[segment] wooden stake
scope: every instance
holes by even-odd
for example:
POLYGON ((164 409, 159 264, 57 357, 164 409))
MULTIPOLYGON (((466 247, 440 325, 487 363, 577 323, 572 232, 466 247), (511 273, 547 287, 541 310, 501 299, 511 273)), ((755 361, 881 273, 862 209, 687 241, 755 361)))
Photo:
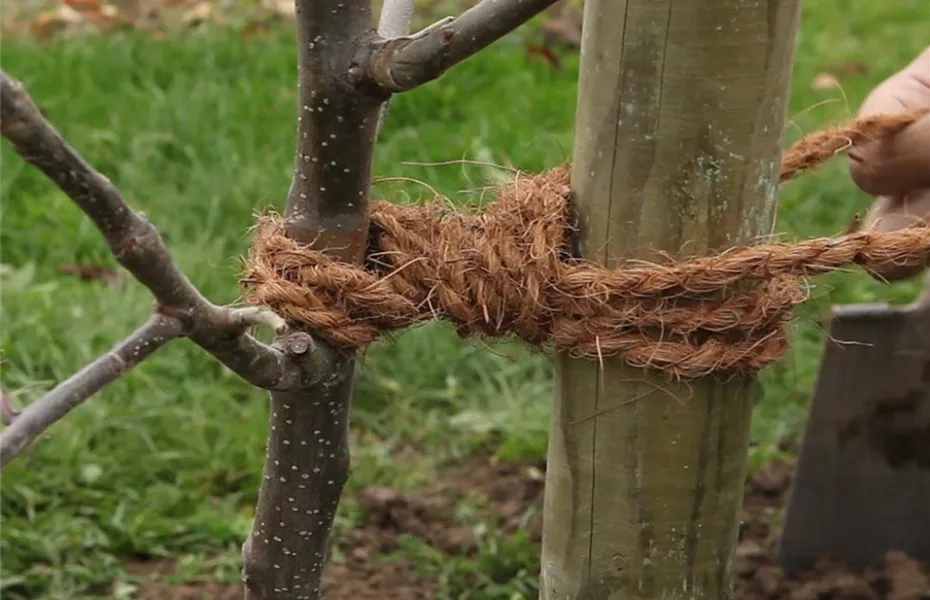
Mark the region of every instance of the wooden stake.
MULTIPOLYGON (((770 232, 777 198, 781 138, 787 110, 799 1, 696 0, 688 3, 651 0, 586 0, 572 180, 580 226, 579 251, 612 267, 625 258, 661 260, 658 251, 691 256, 741 244, 770 232)), ((753 377, 724 381, 714 376, 688 383, 672 383, 659 374, 628 368, 616 361, 560 360, 558 388, 550 429, 540 598, 547 599, 718 599, 730 597, 730 563, 738 532, 738 512, 742 497, 754 386, 753 377)))

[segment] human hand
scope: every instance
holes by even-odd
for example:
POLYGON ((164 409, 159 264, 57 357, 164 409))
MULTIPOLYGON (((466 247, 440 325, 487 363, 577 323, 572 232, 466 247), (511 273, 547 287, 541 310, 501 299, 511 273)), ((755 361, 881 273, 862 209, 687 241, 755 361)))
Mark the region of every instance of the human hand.
MULTIPOLYGON (((930 114, 926 114, 891 139, 875 142, 849 151, 850 174, 853 180, 862 190, 875 196, 875 201, 863 221, 863 228, 871 228, 885 232, 892 231, 930 220, 930 114)), ((860 108, 859 116, 908 111, 923 108, 930 109, 930 45, 918 57, 900 71, 887 79, 873 90, 860 108)), ((884 274, 886 279, 897 280, 913 277, 925 269, 904 269, 884 274)))

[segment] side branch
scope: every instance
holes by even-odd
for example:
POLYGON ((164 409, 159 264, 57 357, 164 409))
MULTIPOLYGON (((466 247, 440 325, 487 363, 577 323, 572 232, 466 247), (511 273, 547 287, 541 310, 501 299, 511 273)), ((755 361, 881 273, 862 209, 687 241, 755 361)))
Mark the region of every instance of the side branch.
POLYGON ((379 35, 388 39, 396 38, 408 35, 415 6, 414 0, 384 0, 382 7, 377 30, 379 35))
POLYGON ((451 21, 442 21, 413 36, 393 39, 383 40, 376 45, 364 72, 369 81, 384 92, 392 93, 410 90, 437 78, 449 68, 471 56, 512 31, 553 4, 556 0, 483 0, 451 21))
MULTIPOLYGON (((86 162, 42 115, 21 83, 0 70, 0 134, 9 140, 23 159, 39 169, 59 186, 93 221, 105 238, 116 260, 155 295, 163 313, 178 318, 183 326, 183 334, 253 385, 268 389, 285 388, 299 380, 302 375, 281 352, 267 346, 245 333, 248 326, 270 322, 266 314, 252 311, 247 318, 230 318, 238 310, 216 306, 209 302, 179 269, 154 226, 127 204, 115 186, 86 162)), ((280 330, 284 323, 278 318, 273 324, 280 330)))
MULTIPOLYGON (((378 35, 386 39, 400 38, 409 34, 410 28, 415 7, 415 0, 384 0, 382 7, 377 30, 378 35)), ((381 131, 390 101, 389 99, 380 107, 378 121, 378 132, 381 131)))
POLYGON ((176 318, 156 313, 148 321, 115 347, 58 385, 44 396, 24 409, 0 435, 0 467, 4 466, 22 451, 45 430, 98 391, 140 363, 168 342, 181 336, 184 328, 182 321, 176 318))

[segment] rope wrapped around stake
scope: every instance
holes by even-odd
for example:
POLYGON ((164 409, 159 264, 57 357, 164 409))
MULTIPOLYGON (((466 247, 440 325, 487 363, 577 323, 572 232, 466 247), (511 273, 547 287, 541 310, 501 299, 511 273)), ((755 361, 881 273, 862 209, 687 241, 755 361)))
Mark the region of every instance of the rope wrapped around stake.
MULTIPOLYGON (((619 355, 630 365, 662 370, 676 377, 689 378, 714 373, 752 372, 763 368, 785 353, 789 345, 784 326, 807 296, 801 279, 857 264, 879 276, 892 268, 930 266, 930 224, 887 233, 864 231, 791 243, 769 243, 733 248, 717 254, 647 266, 639 264, 612 269, 570 255, 572 224, 569 166, 561 166, 540 174, 519 176, 501 187, 496 201, 480 214, 462 214, 438 203, 399 206, 386 202, 372 203, 369 241, 364 265, 347 264, 286 237, 282 216, 272 213, 260 216, 242 282, 249 304, 268 306, 295 326, 349 352, 366 346, 382 335, 437 317, 452 322, 461 336, 516 336, 533 346, 591 358, 619 355)), ((817 131, 784 152, 780 174, 782 183, 857 144, 889 136, 914 121, 917 113, 866 118, 847 126, 817 131)))

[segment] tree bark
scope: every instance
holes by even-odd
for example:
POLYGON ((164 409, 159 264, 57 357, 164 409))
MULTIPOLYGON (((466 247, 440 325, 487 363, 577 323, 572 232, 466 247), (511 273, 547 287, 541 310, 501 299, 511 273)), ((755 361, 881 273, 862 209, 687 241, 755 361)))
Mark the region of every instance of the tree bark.
MULTIPOLYGON (((299 75, 298 135, 296 163, 285 213, 285 229, 291 238, 349 262, 362 262, 369 232, 368 207, 371 162, 381 111, 390 94, 437 77, 442 71, 480 50, 548 6, 554 0, 535 0, 531 2, 487 0, 451 22, 453 29, 440 34, 438 27, 404 40, 382 40, 371 26, 370 0, 296 0, 296 14, 299 75), (392 59, 403 60, 408 86, 392 88, 380 85, 373 74, 393 66, 392 59), (437 34, 442 43, 435 47, 431 42, 437 34), (394 52, 402 46, 412 53, 394 52)), ((248 600, 319 598, 332 524, 349 470, 348 425, 354 379, 355 359, 319 347, 310 336, 300 332, 279 339, 276 345, 297 362, 306 353, 305 386, 271 393, 269 434, 263 483, 251 534, 243 547, 243 576, 248 600)), ((381 23, 395 34, 406 28, 405 2, 391 3, 381 23)))
POLYGON ((487 46, 508 34, 553 4, 557 0, 482 0, 455 18, 438 22, 413 36, 380 41, 372 47, 373 52, 360 76, 366 78, 366 83, 384 91, 393 93, 411 90, 436 79, 453 66, 475 54, 487 46))
MULTIPOLYGON (((306 383, 299 389, 271 393, 268 438, 264 475, 252 531, 243 548, 243 576, 248 600, 316 599, 320 594, 322 572, 327 558, 330 533, 349 468, 348 426, 354 379, 355 357, 338 356, 318 347, 309 335, 299 332, 278 340, 277 345, 297 361, 303 356, 314 357, 305 367, 306 383), (327 365, 319 364, 318 357, 328 355, 327 365)), ((349 73, 359 47, 372 39, 370 3, 366 0, 296 0, 296 13, 299 73, 298 134, 295 167, 285 212, 287 233, 296 240, 319 248, 345 261, 360 262, 364 255, 368 232, 368 203, 371 163, 381 104, 387 97, 364 94, 349 81, 349 73)))
MULTIPOLYGON (((572 183, 580 229, 578 248, 582 255, 613 267, 628 258, 663 261, 657 250, 675 255, 708 253, 746 242, 771 230, 779 177, 780 139, 786 113, 799 2, 700 0, 688 3, 648 0, 586 0, 572 183)), ((753 377, 724 380, 714 376, 679 384, 655 373, 629 368, 617 360, 587 361, 560 359, 557 394, 550 430, 541 573, 541 599, 718 599, 731 597, 730 563, 738 532, 738 511, 742 496, 754 384, 753 377)))

